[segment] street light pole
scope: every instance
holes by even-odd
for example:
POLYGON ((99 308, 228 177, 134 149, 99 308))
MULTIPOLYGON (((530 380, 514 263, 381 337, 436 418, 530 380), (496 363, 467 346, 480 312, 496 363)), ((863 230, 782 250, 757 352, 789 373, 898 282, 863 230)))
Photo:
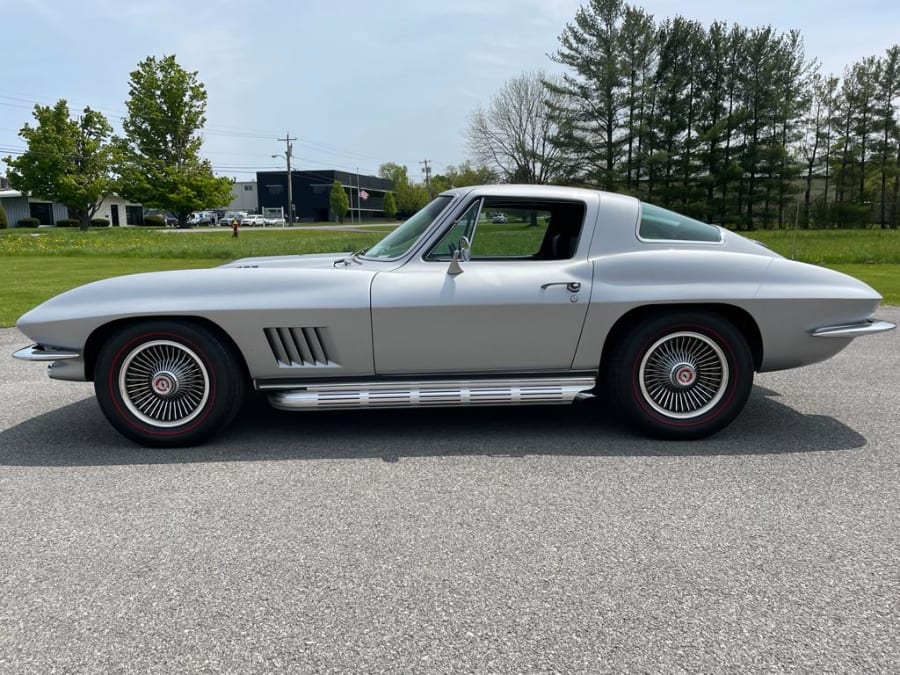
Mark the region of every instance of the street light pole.
POLYGON ((286 142, 286 150, 285 154, 287 171, 287 198, 288 202, 287 206, 288 214, 288 224, 293 225, 293 212, 292 189, 291 159, 292 155, 292 141, 297 139, 290 137, 289 133, 286 133, 286 137, 277 139, 277 140, 286 142))

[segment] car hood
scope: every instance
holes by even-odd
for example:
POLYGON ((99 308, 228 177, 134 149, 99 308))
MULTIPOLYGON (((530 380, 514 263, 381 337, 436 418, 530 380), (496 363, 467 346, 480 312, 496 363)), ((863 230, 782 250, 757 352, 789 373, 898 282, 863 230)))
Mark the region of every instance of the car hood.
POLYGON ((314 269, 335 267, 335 263, 353 255, 349 252, 336 253, 258 257, 244 258, 227 263, 220 267, 224 268, 289 268, 314 269))
POLYGON ((331 256, 287 256, 281 259, 248 259, 217 268, 156 272, 124 276, 98 281, 73 289, 48 300, 21 317, 17 323, 18 328, 35 342, 60 347, 78 348, 95 328, 111 321, 144 316, 192 316, 205 318, 214 322, 226 315, 246 316, 250 313, 343 308, 368 307, 370 282, 375 273, 356 266, 333 268, 333 261, 339 257, 331 256), (303 263, 290 265, 291 260, 303 259, 303 263))

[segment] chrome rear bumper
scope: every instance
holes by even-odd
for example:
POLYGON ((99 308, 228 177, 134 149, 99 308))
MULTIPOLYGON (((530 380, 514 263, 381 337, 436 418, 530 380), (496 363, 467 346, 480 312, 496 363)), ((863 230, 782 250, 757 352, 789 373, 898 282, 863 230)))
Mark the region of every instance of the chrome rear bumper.
POLYGON ((814 330, 810 333, 814 337, 826 337, 853 338, 881 333, 894 329, 896 325, 890 322, 870 319, 864 321, 850 324, 823 327, 814 330))

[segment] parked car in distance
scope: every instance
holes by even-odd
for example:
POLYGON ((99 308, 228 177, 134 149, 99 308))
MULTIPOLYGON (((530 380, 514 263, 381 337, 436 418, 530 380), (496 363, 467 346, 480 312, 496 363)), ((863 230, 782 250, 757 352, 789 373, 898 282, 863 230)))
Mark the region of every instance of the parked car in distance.
POLYGON ((256 214, 251 214, 245 216, 241 221, 241 225, 248 226, 262 226, 266 224, 265 220, 262 215, 256 214))
POLYGON ((210 226, 218 224, 218 219, 215 213, 211 211, 200 211, 192 214, 191 216, 187 221, 187 225, 198 226, 210 226))
POLYGON ((236 218, 240 224, 244 218, 248 216, 248 212, 244 211, 226 211, 219 220, 219 225, 231 226, 236 218))
POLYGON ((529 185, 488 185, 445 191, 374 246, 359 252, 240 259, 216 268, 132 275, 88 284, 46 301, 20 318, 17 327, 35 343, 16 352, 19 359, 48 362, 51 379, 93 381, 100 407, 113 426, 125 436, 146 446, 183 446, 201 442, 229 425, 250 388, 266 394, 274 408, 293 411, 430 406, 555 404, 595 398, 648 435, 681 440, 704 437, 722 430, 741 412, 752 390, 754 373, 794 368, 831 358, 858 337, 889 331, 896 326, 873 317, 882 297, 868 285, 836 271, 792 261, 738 234, 623 195, 585 189, 529 185), (482 227, 484 213, 507 213, 510 222, 482 227))
POLYGON ((286 222, 284 218, 279 216, 273 216, 269 217, 264 217, 264 221, 266 225, 282 225, 286 222))
POLYGON ((143 214, 145 219, 149 216, 163 218, 167 227, 173 227, 177 225, 178 221, 177 217, 170 212, 159 209, 146 209, 143 214))
POLYGON ((505 213, 499 213, 494 215, 491 219, 493 223, 504 224, 508 222, 508 218, 505 213))

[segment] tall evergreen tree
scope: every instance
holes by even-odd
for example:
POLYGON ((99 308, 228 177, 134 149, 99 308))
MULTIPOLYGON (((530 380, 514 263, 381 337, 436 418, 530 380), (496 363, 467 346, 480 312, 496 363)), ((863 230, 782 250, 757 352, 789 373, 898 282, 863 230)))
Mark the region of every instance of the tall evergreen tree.
POLYGON ((879 224, 883 229, 889 225, 894 228, 898 227, 897 216, 897 186, 900 181, 900 162, 897 157, 900 150, 900 126, 895 101, 900 95, 900 45, 895 45, 887 51, 883 59, 875 95, 873 129, 876 144, 874 148, 877 158, 877 170, 879 213, 879 224), (889 181, 893 181, 895 189, 892 196, 888 189, 889 181))
POLYGON ((621 112, 627 107, 626 75, 621 53, 621 40, 620 29, 624 8, 623 0, 591 0, 577 11, 574 23, 568 23, 559 39, 560 47, 552 57, 557 62, 569 67, 574 72, 564 74, 561 84, 549 87, 551 92, 561 94, 569 101, 565 119, 559 123, 564 132, 561 137, 569 154, 578 158, 584 168, 582 179, 607 189, 616 189, 620 182, 619 167, 624 140, 622 132, 621 112))
POLYGON ((334 180, 329 196, 330 206, 333 213, 338 222, 342 223, 350 208, 350 203, 348 195, 340 181, 334 180))

